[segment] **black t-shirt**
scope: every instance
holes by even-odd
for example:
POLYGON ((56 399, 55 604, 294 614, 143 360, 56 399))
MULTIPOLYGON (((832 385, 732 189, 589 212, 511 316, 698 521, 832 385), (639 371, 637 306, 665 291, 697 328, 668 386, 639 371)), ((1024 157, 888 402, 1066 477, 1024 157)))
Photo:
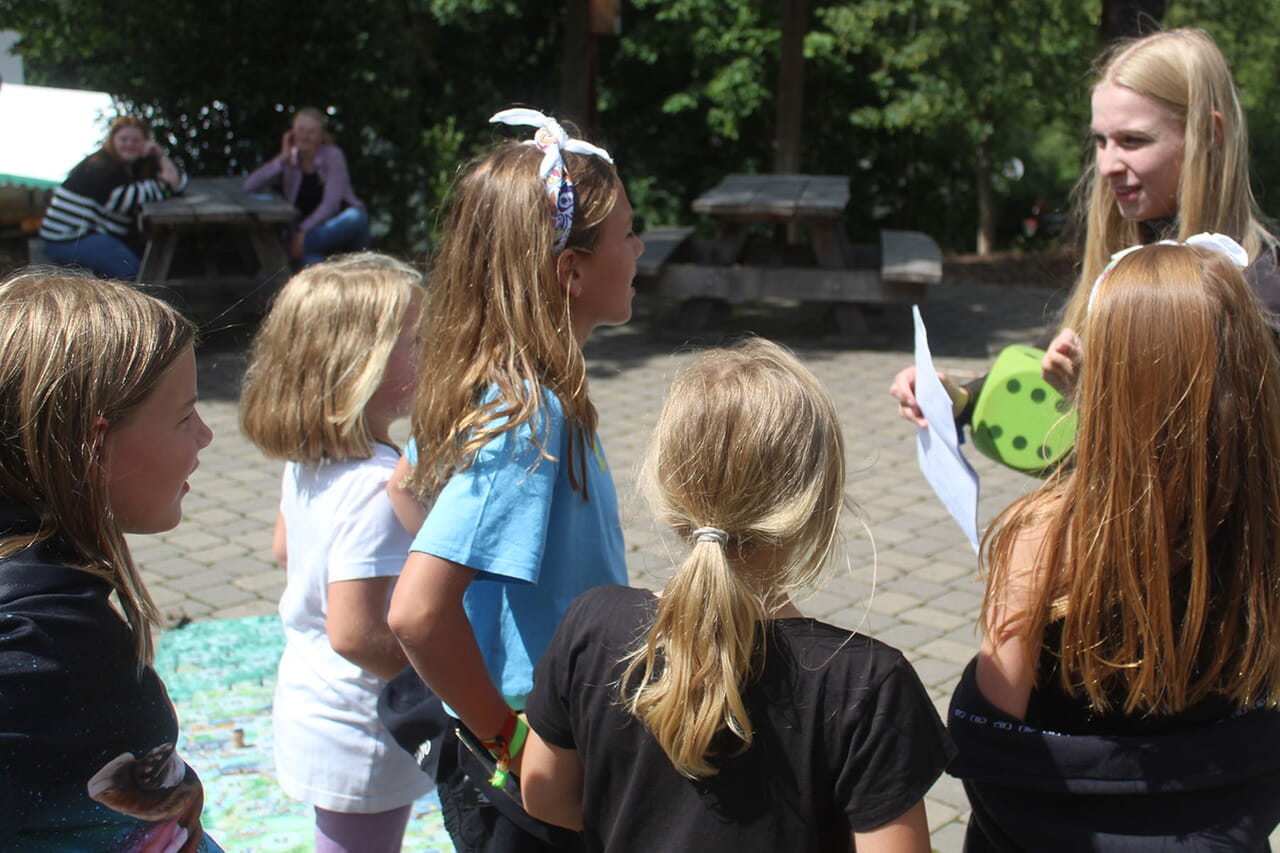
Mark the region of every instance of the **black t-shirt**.
POLYGON ((323 198, 323 185, 319 172, 311 172, 303 174, 295 205, 301 218, 306 218, 318 207, 323 198))
POLYGON ((718 761, 718 775, 694 781, 680 775, 650 733, 620 705, 617 683, 625 666, 619 662, 646 632, 656 613, 656 597, 644 590, 605 585, 585 593, 572 604, 539 664, 526 708, 530 724, 549 744, 577 751, 585 767, 584 834, 587 850, 631 851, 686 850, 779 851, 848 851, 851 831, 868 831, 899 817, 924 796, 955 752, 917 675, 899 651, 870 638, 807 618, 780 619, 769 622, 764 672, 744 693, 756 739, 748 752, 718 761))

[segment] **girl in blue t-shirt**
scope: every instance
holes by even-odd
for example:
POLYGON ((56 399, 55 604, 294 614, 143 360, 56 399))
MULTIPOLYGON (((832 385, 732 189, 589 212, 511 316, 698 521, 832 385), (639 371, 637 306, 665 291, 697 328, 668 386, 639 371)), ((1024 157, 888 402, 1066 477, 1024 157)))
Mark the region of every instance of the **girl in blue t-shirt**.
POLYGON ((632 209, 607 152, 566 134, 556 122, 532 110, 506 110, 492 121, 538 128, 532 143, 506 143, 468 167, 455 188, 423 315, 421 379, 412 419, 413 442, 390 485, 401 519, 417 535, 392 599, 387 620, 419 674, 478 742, 475 751, 497 763, 498 772, 469 765, 473 755, 448 743, 437 779, 447 825, 460 851, 576 849, 577 836, 538 825, 494 788, 516 767, 527 728, 518 714, 532 685, 532 671, 570 600, 591 587, 627 581, 622 538, 611 475, 596 433, 596 412, 588 397, 582 346, 596 325, 625 323, 631 316, 632 280, 643 245, 632 230, 632 209), (470 780, 477 779, 486 796, 477 797, 470 780))

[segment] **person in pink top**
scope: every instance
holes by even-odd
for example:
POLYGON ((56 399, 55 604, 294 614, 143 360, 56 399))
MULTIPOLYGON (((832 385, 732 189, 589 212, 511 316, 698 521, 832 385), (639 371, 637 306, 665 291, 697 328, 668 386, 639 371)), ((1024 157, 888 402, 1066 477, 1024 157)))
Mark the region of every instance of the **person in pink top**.
POLYGON ((303 107, 295 113, 291 126, 282 136, 280 152, 245 178, 244 187, 248 193, 275 187, 298 209, 298 218, 293 228, 288 248, 291 258, 302 266, 309 266, 333 254, 367 249, 370 244, 369 218, 364 203, 357 197, 352 187, 345 157, 341 149, 332 143, 326 128, 327 122, 325 114, 315 107, 303 107))

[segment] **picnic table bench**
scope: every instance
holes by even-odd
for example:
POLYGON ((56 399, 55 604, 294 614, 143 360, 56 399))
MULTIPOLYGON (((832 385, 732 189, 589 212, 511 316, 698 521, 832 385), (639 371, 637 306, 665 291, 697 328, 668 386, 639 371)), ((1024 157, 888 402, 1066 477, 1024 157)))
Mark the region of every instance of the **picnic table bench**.
POLYGON ((927 285, 941 280, 941 253, 936 243, 921 232, 882 230, 878 247, 853 245, 845 237, 842 218, 850 196, 847 176, 732 174, 693 201, 693 211, 710 216, 716 229, 709 243, 693 240, 693 227, 652 227, 642 235, 647 248, 636 269, 641 285, 662 296, 686 301, 686 322, 701 326, 715 311, 709 303, 782 298, 831 303, 842 333, 856 337, 866 332, 862 305, 880 303, 906 303, 923 299, 927 285), (752 227, 761 223, 780 225, 805 237, 784 247, 769 246, 762 253, 751 246, 752 227))
POLYGON ((154 286, 178 298, 183 308, 225 310, 235 306, 261 312, 274 292, 292 272, 282 238, 285 227, 298 215, 293 205, 279 196, 245 193, 240 177, 191 178, 184 194, 144 204, 142 211, 143 228, 148 238, 139 273, 138 283, 154 286))

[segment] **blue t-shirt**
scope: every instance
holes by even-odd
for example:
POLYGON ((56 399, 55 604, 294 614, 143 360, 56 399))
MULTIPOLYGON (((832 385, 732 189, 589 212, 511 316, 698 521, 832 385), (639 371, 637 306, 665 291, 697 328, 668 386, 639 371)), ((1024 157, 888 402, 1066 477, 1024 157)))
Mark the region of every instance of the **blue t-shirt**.
MULTIPOLYGON (((612 476, 597 436, 587 454, 586 477, 589 500, 572 487, 569 476, 568 431, 560 400, 547 391, 537 421, 503 433, 479 449, 470 467, 453 474, 436 500, 410 548, 474 568, 478 573, 464 595, 464 606, 491 677, 508 702, 519 710, 532 686, 533 666, 545 651, 564 612, 579 594, 598 585, 627 583, 623 540, 612 476), (540 443, 555 459, 542 458, 533 440, 535 427, 540 443)), ((416 464, 416 448, 411 441, 405 455, 416 464)))

